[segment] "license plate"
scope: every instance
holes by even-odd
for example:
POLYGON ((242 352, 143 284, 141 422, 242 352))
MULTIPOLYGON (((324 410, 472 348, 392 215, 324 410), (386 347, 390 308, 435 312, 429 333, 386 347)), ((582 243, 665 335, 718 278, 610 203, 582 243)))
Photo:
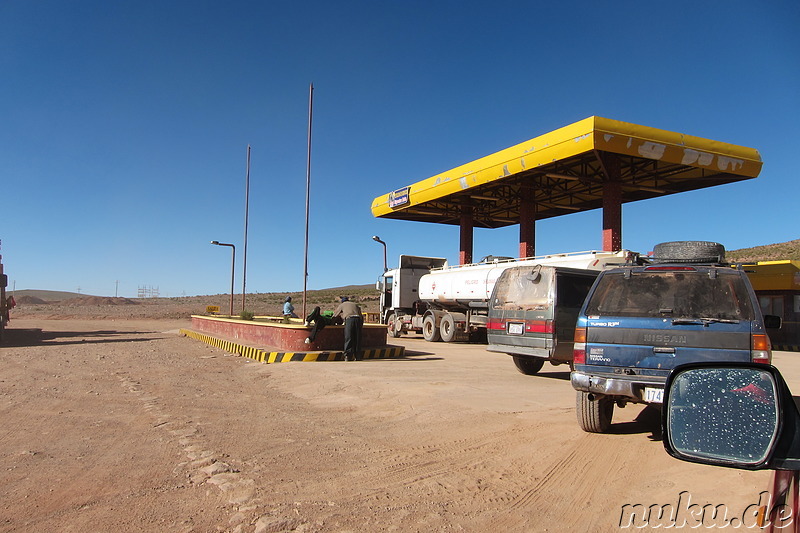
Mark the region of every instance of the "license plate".
POLYGON ((510 335, 524 335, 524 323, 507 323, 507 333, 510 335))
POLYGON ((663 395, 664 389, 660 388, 647 387, 644 389, 645 395, 645 401, 649 403, 663 403, 663 395))

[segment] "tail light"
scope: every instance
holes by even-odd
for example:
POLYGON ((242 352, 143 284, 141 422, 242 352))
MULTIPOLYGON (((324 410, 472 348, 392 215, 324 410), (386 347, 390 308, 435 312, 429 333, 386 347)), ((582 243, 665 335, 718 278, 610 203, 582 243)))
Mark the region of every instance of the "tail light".
POLYGON ((503 321, 491 320, 487 322, 486 327, 489 330, 503 330, 505 329, 505 325, 503 321))
POLYGON ((586 364, 586 328, 576 328, 574 334, 573 363, 576 364, 586 364))
POLYGON ((553 324, 553 320, 547 319, 549 320, 540 320, 526 321, 525 331, 528 333, 543 333, 550 334, 554 332, 553 324))
POLYGON ((771 351, 771 344, 768 335, 764 334, 753 334, 751 337, 751 353, 752 361, 756 363, 770 364, 772 356, 771 351))

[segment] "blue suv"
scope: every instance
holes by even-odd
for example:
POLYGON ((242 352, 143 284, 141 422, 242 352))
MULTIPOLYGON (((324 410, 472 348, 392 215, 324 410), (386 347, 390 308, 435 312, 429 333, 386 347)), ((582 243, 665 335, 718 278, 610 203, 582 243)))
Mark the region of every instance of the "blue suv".
POLYGON ((662 402, 665 381, 671 369, 680 364, 705 361, 771 363, 771 346, 765 327, 780 327, 780 317, 762 316, 756 296, 744 270, 724 262, 724 247, 720 244, 701 241, 681 241, 656 245, 653 258, 636 264, 613 268, 602 272, 593 285, 578 316, 575 333, 571 384, 577 390, 576 407, 578 422, 584 431, 602 433, 609 429, 615 405, 623 408, 628 402, 658 404, 662 402))

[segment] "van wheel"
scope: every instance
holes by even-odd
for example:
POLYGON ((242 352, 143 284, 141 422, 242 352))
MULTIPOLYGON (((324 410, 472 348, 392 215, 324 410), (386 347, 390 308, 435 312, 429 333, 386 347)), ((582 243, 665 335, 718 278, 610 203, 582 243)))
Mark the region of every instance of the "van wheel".
POLYGON ((422 332, 424 339, 429 342, 438 342, 440 339, 440 330, 436 326, 435 322, 435 318, 433 315, 429 315, 423 320, 422 332))
POLYGON ((536 357, 526 357, 513 355, 513 358, 515 365, 520 372, 526 375, 534 375, 543 367, 544 359, 536 357))
POLYGON ((440 324, 440 333, 441 339, 445 342, 453 342, 456 338, 457 330, 453 316, 449 314, 445 314, 441 319, 440 324))
POLYGON ((400 337, 401 331, 400 332, 401 325, 398 321, 398 318, 396 314, 393 313, 388 316, 387 322, 387 332, 390 337, 396 338, 400 337))
POLYGON ((610 427, 613 415, 614 403, 613 399, 609 397, 600 397, 590 401, 588 392, 578 391, 576 397, 576 410, 578 423, 583 431, 593 433, 606 433, 610 427))

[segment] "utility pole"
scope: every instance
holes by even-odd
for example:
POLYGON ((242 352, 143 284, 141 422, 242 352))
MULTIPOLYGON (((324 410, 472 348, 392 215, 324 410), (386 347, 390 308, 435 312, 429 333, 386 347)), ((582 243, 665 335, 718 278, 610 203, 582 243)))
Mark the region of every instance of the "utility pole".
POLYGON ((243 286, 242 293, 242 311, 245 311, 246 289, 247 248, 248 236, 249 203, 249 193, 250 171, 250 160, 251 148, 248 143, 247 150, 246 166, 245 209, 244 234, 243 263, 243 277, 242 282, 243 286))
POLYGON ((306 178, 306 196, 305 219, 305 235, 304 258, 304 266, 303 270, 304 274, 303 289, 303 311, 302 318, 308 317, 307 310, 307 291, 308 269, 308 252, 309 230, 309 216, 310 194, 311 159, 312 137, 313 98, 313 82, 309 89, 308 133, 307 169, 306 178))

